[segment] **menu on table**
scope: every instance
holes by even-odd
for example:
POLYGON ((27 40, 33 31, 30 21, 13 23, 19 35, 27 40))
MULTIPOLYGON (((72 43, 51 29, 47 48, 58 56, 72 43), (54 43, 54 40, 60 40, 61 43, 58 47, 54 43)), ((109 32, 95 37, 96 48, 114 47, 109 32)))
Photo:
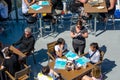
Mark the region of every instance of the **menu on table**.
POLYGON ((75 53, 71 51, 70 51, 67 53, 66 53, 65 57, 66 56, 68 60, 74 60, 80 57, 75 53))
POLYGON ((80 67, 88 63, 89 61, 90 63, 90 60, 84 56, 82 57, 81 57, 75 60, 75 63, 78 64, 76 65, 80 67))
POLYGON ((57 58, 55 62, 54 69, 65 69, 66 63, 67 65, 67 60, 65 59, 57 58))

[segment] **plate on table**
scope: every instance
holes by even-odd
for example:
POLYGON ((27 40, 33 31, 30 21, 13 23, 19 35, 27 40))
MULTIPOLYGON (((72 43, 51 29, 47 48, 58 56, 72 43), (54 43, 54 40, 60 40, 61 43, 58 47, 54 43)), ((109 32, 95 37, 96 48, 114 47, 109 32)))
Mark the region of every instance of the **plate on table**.
POLYGON ((97 9, 104 9, 106 7, 102 6, 98 6, 97 9))

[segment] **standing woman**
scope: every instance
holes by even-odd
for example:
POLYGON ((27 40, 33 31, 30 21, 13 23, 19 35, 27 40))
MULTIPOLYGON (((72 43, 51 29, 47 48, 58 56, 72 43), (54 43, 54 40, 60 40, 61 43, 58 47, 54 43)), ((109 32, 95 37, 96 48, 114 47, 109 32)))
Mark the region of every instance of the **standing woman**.
POLYGON ((86 43, 85 37, 86 39, 88 37, 88 33, 86 28, 83 26, 82 25, 82 21, 80 20, 78 20, 76 26, 72 27, 71 29, 70 36, 71 36, 73 40, 72 43, 74 50, 77 54, 80 52, 80 54, 84 54, 84 51, 86 43))

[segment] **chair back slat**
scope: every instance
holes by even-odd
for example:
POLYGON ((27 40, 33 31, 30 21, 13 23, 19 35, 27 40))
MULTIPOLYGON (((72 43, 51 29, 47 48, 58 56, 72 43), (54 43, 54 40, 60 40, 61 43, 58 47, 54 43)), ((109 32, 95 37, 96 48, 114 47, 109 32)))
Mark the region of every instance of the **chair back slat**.
POLYGON ((30 66, 28 66, 28 67, 21 70, 15 73, 15 79, 17 79, 25 75, 28 75, 30 72, 30 66))
POLYGON ((54 46, 56 45, 57 41, 55 41, 47 44, 47 48, 49 53, 53 53, 54 51, 54 46))
POLYGON ((100 51, 100 61, 103 61, 104 53, 105 55, 104 51, 100 51))

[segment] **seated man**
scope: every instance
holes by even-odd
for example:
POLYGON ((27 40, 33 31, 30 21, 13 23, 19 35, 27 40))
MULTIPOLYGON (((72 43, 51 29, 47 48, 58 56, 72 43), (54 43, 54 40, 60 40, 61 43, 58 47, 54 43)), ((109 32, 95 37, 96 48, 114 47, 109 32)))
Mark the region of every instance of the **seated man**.
POLYGON ((31 33, 31 29, 28 27, 24 29, 26 30, 23 31, 25 31, 23 36, 22 36, 20 40, 13 44, 13 46, 16 46, 21 52, 26 53, 26 51, 28 56, 32 49, 33 51, 34 48, 35 40, 31 33))

